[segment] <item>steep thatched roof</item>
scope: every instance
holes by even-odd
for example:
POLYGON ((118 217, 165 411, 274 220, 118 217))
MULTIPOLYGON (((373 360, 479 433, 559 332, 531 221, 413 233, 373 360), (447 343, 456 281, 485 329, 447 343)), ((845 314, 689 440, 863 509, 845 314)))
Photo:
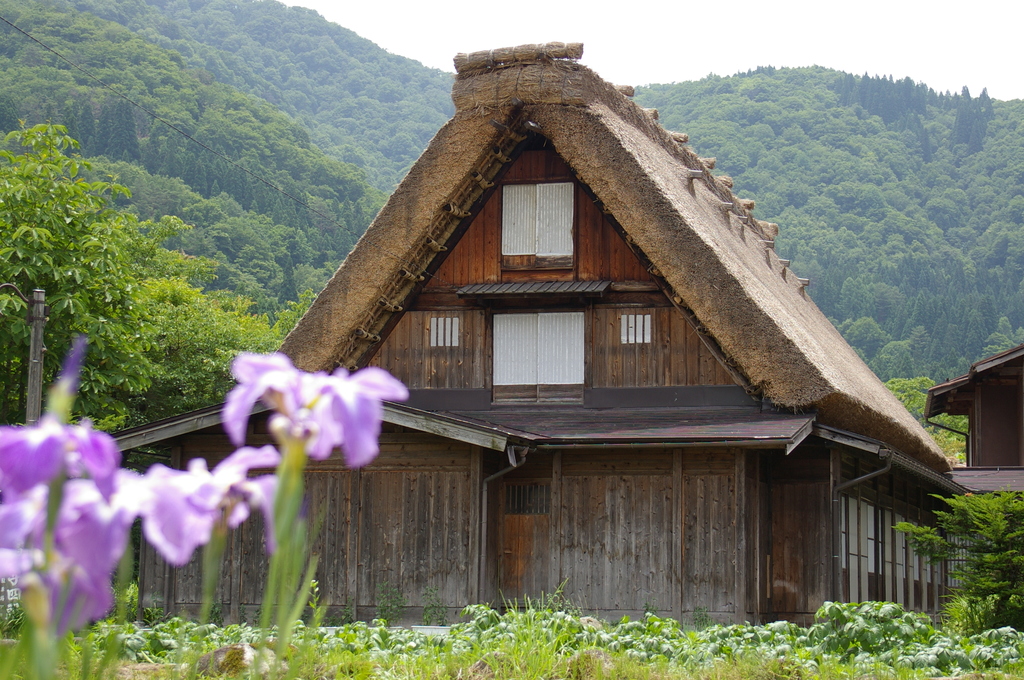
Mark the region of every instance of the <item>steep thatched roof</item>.
POLYGON ((470 221, 486 197, 487 187, 524 135, 535 129, 548 139, 621 227, 630 242, 648 258, 680 307, 688 308, 717 341, 730 363, 753 386, 777 404, 798 409, 818 409, 820 422, 880 439, 941 471, 950 466, 930 437, 854 352, 806 294, 804 280, 798 279, 773 250, 777 226, 753 219, 750 205, 731 194, 731 180, 721 181, 709 173, 714 161, 700 158, 684 145, 686 136, 664 130, 656 121, 656 112, 641 108, 586 67, 552 55, 579 56, 572 46, 539 45, 460 56, 453 94, 457 114, 441 129, 282 347, 301 367, 311 370, 358 363, 408 298, 422 285, 417 278, 437 267, 436 249, 470 221))

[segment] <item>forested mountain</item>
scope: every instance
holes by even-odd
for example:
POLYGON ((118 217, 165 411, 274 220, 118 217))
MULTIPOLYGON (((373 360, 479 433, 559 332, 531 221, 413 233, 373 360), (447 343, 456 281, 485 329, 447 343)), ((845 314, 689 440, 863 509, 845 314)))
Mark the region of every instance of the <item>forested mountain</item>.
POLYGON ((147 41, 178 52, 189 67, 203 69, 219 81, 263 98, 302 123, 310 132, 313 142, 329 156, 364 168, 372 184, 386 191, 393 189, 441 125, 452 115, 451 75, 386 51, 351 31, 320 17, 315 11, 268 0, 63 0, 76 8, 126 26, 147 41))
POLYGON ((0 124, 12 128, 11 110, 30 125, 47 121, 66 125, 71 136, 79 140, 83 157, 101 157, 95 168, 96 175, 114 174, 134 192, 127 203, 145 220, 176 214, 197 227, 170 242, 190 255, 210 257, 220 263, 212 288, 227 288, 256 300, 256 311, 273 313, 308 288, 319 290, 383 203, 384 194, 367 184, 363 170, 327 157, 309 141, 308 131, 266 101, 216 81, 208 72, 190 68, 179 53, 153 45, 128 29, 86 13, 20 0, 0 0, 0 13, 22 29, 200 142, 206 149, 167 127, 12 28, 0 23, 0 124))
POLYGON ((924 375, 940 379, 964 372, 970 362, 1024 339, 1024 101, 994 101, 985 93, 938 93, 911 80, 851 75, 823 68, 777 69, 768 67, 730 77, 711 76, 700 81, 639 88, 637 102, 658 109, 664 127, 689 133, 692 146, 704 156, 717 156, 717 171, 733 177, 738 195, 757 200, 756 216, 781 224, 776 248, 799 275, 811 278, 810 295, 883 379, 924 375))
MULTIPOLYGON (((309 11, 268 0, 53 0, 45 4, 0 0, 0 13, 195 137, 312 207, 306 208, 164 127, 11 29, 0 27, 0 127, 49 120, 67 125, 86 156, 98 157, 92 176, 115 175, 134 192, 128 206, 146 220, 174 214, 197 226, 169 243, 189 255, 210 257, 220 263, 212 287, 236 291, 256 300, 255 310, 274 313, 308 287, 317 291, 360 234, 385 196, 369 184, 390 189, 451 112, 448 76, 387 52, 309 11)), ((971 361, 1024 339, 1024 101, 996 102, 983 93, 939 93, 909 79, 847 74, 823 68, 777 69, 766 67, 739 75, 637 89, 637 103, 659 109, 664 126, 689 133, 695 150, 718 159, 717 172, 732 175, 738 195, 757 199, 757 216, 781 224, 777 248, 811 284, 810 294, 883 379, 927 375, 938 380, 963 371, 971 361)))

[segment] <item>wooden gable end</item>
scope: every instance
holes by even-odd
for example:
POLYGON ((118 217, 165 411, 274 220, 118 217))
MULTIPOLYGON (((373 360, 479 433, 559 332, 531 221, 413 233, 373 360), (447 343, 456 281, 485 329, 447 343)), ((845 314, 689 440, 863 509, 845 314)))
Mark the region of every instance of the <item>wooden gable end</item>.
POLYGON ((466 284, 538 280, 550 281, 597 280, 653 282, 651 275, 602 213, 587 190, 575 177, 568 165, 552 150, 524 151, 509 167, 497 189, 483 207, 473 223, 457 244, 448 244, 451 251, 435 274, 425 286, 426 291, 452 290, 466 284), (501 253, 503 200, 502 188, 508 184, 570 182, 574 184, 574 257, 571 266, 532 268, 527 263, 510 261, 516 256, 503 257, 501 253))
POLYGON ((496 401, 500 392, 517 400, 544 400, 545 393, 557 400, 581 399, 583 389, 685 386, 735 384, 732 376, 687 318, 667 298, 642 255, 634 251, 588 189, 554 150, 542 148, 525 151, 511 162, 488 199, 460 237, 437 256, 443 261, 373 355, 369 363, 386 368, 413 389, 458 389, 493 390, 496 401), (505 313, 547 313, 584 312, 584 377, 579 389, 497 389, 494 385, 494 315, 505 313), (502 253, 503 202, 507 186, 566 182, 572 185, 572 257, 548 260, 502 253), (550 293, 477 297, 459 293, 472 284, 537 283, 541 282, 608 282, 600 296, 550 293))

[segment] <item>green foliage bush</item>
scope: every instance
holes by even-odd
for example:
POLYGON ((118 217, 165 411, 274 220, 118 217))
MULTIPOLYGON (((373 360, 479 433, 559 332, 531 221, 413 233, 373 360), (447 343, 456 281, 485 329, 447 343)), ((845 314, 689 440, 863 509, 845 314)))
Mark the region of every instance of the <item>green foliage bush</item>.
POLYGON ((895 528, 907 534, 907 538, 916 551, 935 560, 948 560, 952 567, 952 576, 960 581, 959 598, 955 598, 947 609, 947 617, 955 629, 970 633, 979 633, 986 628, 1010 626, 1024 631, 1024 554, 1020 549, 1024 534, 1024 492, 1003 491, 992 493, 946 497, 936 496, 949 506, 949 510, 936 512, 936 527, 918 526, 905 522, 898 523, 895 528))
MULTIPOLYGON (((848 677, 898 673, 932 676, 949 676, 998 670, 1010 673, 1024 671, 1024 635, 1008 627, 962 637, 935 629, 925 615, 907 612, 894 603, 869 602, 852 604, 827 603, 818 611, 815 623, 807 628, 783 621, 762 625, 713 625, 699 631, 685 630, 675 620, 648 615, 638 622, 625 618, 600 629, 582 624, 578 616, 548 609, 509 610, 504 615, 484 605, 473 605, 462 612, 466 622, 454 624, 448 637, 431 637, 408 630, 357 622, 332 631, 297 624, 295 645, 319 659, 332 659, 355 670, 354 659, 370 660, 388 677, 404 668, 405 677, 433 677, 437 669, 451 669, 453 677, 479 659, 486 659, 498 678, 566 677, 573 656, 587 650, 603 650, 617 669, 631 662, 658 664, 703 676, 723 664, 759 669, 760 677, 816 677, 826 674, 848 677)), ((185 650, 190 659, 229 643, 258 641, 259 631, 248 626, 201 626, 177 618, 144 630, 130 624, 97 626, 84 642, 101 649, 111 637, 118 639, 123 659, 164 661, 185 650)))

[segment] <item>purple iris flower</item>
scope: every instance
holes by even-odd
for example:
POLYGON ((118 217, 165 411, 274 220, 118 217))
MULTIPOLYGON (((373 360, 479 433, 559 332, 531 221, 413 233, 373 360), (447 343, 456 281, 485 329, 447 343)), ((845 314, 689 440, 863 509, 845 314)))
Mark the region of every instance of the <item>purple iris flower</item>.
POLYGON ((121 455, 114 440, 105 433, 93 430, 89 421, 73 426, 61 424, 54 416, 47 414, 33 427, 0 427, 0 489, 7 498, 15 497, 37 485, 47 483, 63 471, 70 477, 90 476, 104 495, 109 497, 113 491, 114 477, 120 463, 121 455))
POLYGON ((277 479, 273 474, 249 479, 248 472, 256 468, 273 468, 280 462, 280 454, 270 445, 257 449, 243 446, 209 472, 204 459, 192 459, 186 471, 173 470, 162 465, 154 465, 146 474, 143 487, 138 489, 138 503, 143 520, 143 530, 147 539, 171 565, 182 566, 188 562, 196 548, 208 542, 217 521, 224 518, 228 527, 235 528, 249 516, 251 509, 262 510, 266 519, 268 552, 273 552, 273 502, 277 479))
POLYGON ((243 443, 249 414, 256 402, 261 400, 278 413, 272 417, 272 431, 282 427, 293 437, 305 440, 308 456, 320 460, 328 458, 336 447, 341 447, 348 467, 356 468, 368 464, 378 453, 378 441, 383 413, 382 400, 406 400, 409 392, 402 383, 380 368, 372 367, 350 374, 344 369, 337 369, 333 374, 301 372, 295 368, 288 357, 280 353, 271 355, 240 354, 233 363, 232 370, 239 384, 228 394, 223 413, 225 429, 236 446, 243 443))
POLYGON ((131 525, 136 515, 131 498, 118 493, 119 482, 136 476, 123 470, 112 482, 112 493, 105 495, 92 479, 71 479, 63 485, 62 498, 54 527, 53 550, 46 554, 44 543, 44 528, 49 487, 42 483, 21 494, 17 499, 0 505, 0 577, 23 577, 33 572, 38 572, 22 581, 22 587, 34 583, 47 588, 58 634, 83 625, 106 614, 112 605, 110 577, 126 547, 131 525))

